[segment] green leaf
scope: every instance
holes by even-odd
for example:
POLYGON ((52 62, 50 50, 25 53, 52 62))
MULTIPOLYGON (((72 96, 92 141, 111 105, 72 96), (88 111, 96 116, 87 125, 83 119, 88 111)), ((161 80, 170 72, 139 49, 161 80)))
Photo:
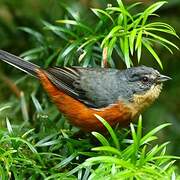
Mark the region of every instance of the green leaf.
POLYGON ((137 6, 142 4, 142 2, 136 2, 138 3, 133 3, 133 4, 127 7, 127 9, 128 11, 136 7, 137 6))
POLYGON ((74 153, 68 157, 63 159, 60 163, 55 166, 54 169, 62 169, 63 168, 71 162, 77 155, 77 153, 74 153))
POLYGON ((113 18, 109 15, 111 14, 109 14, 105 11, 100 9, 92 8, 91 9, 101 20, 103 16, 99 15, 102 14, 109 18, 112 22, 114 25, 114 21, 113 18))
POLYGON ((144 26, 144 28, 151 27, 159 27, 157 28, 164 27, 162 28, 168 29, 168 30, 173 32, 176 33, 173 27, 166 23, 160 22, 151 22, 153 23, 148 23, 148 24, 144 26))
POLYGON ((21 137, 23 138, 27 137, 30 133, 34 131, 36 129, 32 128, 34 129, 31 129, 24 133, 21 137))
POLYGON ((84 59, 87 54, 87 51, 83 50, 83 54, 82 52, 78 59, 79 64, 83 59, 84 59))
POLYGON ((161 61, 159 57, 153 49, 147 42, 143 41, 142 42, 143 44, 147 49, 153 56, 158 63, 161 68, 163 69, 163 67, 161 61))
POLYGON ((29 121, 29 117, 27 103, 23 92, 20 92, 20 97, 21 105, 21 109, 24 121, 27 122, 29 121))
POLYGON ((132 123, 130 123, 131 132, 133 140, 133 154, 131 155, 133 155, 131 159, 131 160, 134 164, 137 158, 137 155, 139 147, 139 138, 138 140, 137 135, 134 127, 132 123))
POLYGON ((136 51, 137 49, 137 56, 138 62, 139 64, 141 56, 142 44, 142 34, 143 34, 142 30, 140 31, 139 31, 136 42, 135 49, 136 51))
POLYGON ((125 8, 123 3, 122 0, 117 0, 119 7, 123 8, 124 9, 125 8))
POLYGON ((9 134, 12 134, 13 132, 13 130, 10 122, 8 118, 6 118, 6 123, 9 134))
POLYGON ((120 12, 127 16, 133 21, 133 18, 132 17, 128 11, 124 9, 116 7, 110 7, 106 8, 106 10, 114 12, 112 11, 115 11, 120 12))
POLYGON ((101 134, 97 132, 92 132, 92 135, 96 137, 100 143, 104 146, 110 146, 110 145, 107 139, 101 134))
POLYGON ((139 158, 139 163, 138 161, 139 166, 143 166, 145 162, 146 153, 147 145, 146 145, 142 148, 139 158))
POLYGON ((53 139, 56 135, 57 134, 53 134, 51 135, 50 135, 42 139, 35 144, 35 147, 52 146, 51 145, 59 143, 58 139, 56 140, 50 140, 53 139))
POLYGON ((173 51, 164 43, 160 41, 156 40, 152 38, 143 38, 146 40, 150 42, 151 41, 161 45, 167 49, 172 55, 173 53, 173 51))
POLYGON ((129 43, 131 55, 133 55, 134 49, 135 45, 134 47, 134 43, 137 31, 136 29, 133 29, 130 34, 129 39, 129 43))
POLYGON ((150 138, 159 131, 164 128, 171 125, 171 123, 168 123, 160 125, 152 130, 143 137, 142 138, 140 142, 141 146, 142 145, 146 142, 147 144, 146 140, 149 138, 150 138))
POLYGON ((153 13, 166 3, 168 2, 165 1, 162 1, 155 3, 150 6, 146 9, 142 15, 143 16, 143 20, 142 25, 144 25, 146 23, 148 16, 152 15, 153 13))
POLYGON ((117 40, 116 36, 115 38, 114 36, 110 41, 108 45, 108 49, 107 47, 108 50, 107 53, 108 61, 109 61, 113 58, 111 58, 114 47, 117 40))
POLYGON ((157 136, 151 136, 147 138, 144 142, 144 144, 146 144, 153 141, 158 139, 157 136))
POLYGON ((66 5, 65 9, 66 9, 71 16, 77 21, 81 20, 80 19, 80 14, 78 10, 77 12, 77 9, 75 7, 66 5))
POLYGON ((168 2, 166 1, 159 1, 161 2, 157 2, 148 7, 145 11, 147 12, 145 13, 151 14, 155 12, 156 11, 166 3, 168 2))
POLYGON ((95 164, 104 163, 116 164, 117 165, 120 167, 122 167, 133 170, 134 166, 130 163, 128 161, 124 161, 124 160, 113 157, 107 156, 100 156, 96 157, 93 157, 86 160, 83 164, 85 166, 91 166, 95 164))
POLYGON ((79 41, 76 41, 74 42, 70 44, 69 43, 67 47, 66 45, 66 47, 62 53, 61 56, 62 59, 66 57, 68 54, 69 56, 69 54, 73 49, 77 49, 77 48, 80 43, 79 41))
POLYGON ((145 28, 145 30, 149 32, 150 31, 155 31, 159 32, 157 31, 162 32, 176 36, 178 38, 179 38, 177 34, 173 31, 167 30, 168 29, 157 28, 153 28, 149 27, 151 28, 145 28))
POLYGON ((105 47, 106 44, 106 47, 110 38, 115 38, 116 35, 118 31, 122 30, 122 26, 118 26, 120 25, 113 27, 111 31, 109 33, 103 40, 101 44, 101 47, 105 47))
POLYGON ((44 51, 48 48, 42 47, 37 47, 39 48, 34 48, 24 52, 25 53, 20 54, 20 57, 24 57, 29 56, 33 54, 36 54, 44 51))
POLYGON ((141 56, 142 52, 141 54, 142 48, 142 43, 140 42, 139 46, 138 44, 137 54, 138 64, 140 61, 141 56))
POLYGON ((50 63, 52 63, 53 59, 56 59, 54 58, 58 55, 59 51, 57 50, 55 50, 54 53, 53 53, 50 55, 49 56, 45 61, 44 67, 46 68, 49 67, 50 63))
POLYGON ((157 156, 152 158, 153 160, 160 159, 176 159, 180 160, 180 157, 176 156, 168 155, 164 156, 157 156))
POLYGON ((95 147, 91 149, 94 151, 103 151, 112 153, 112 155, 117 155, 121 157, 122 154, 121 153, 119 150, 113 147, 107 146, 101 146, 99 147, 95 147))
POLYGON ((74 53, 75 53, 78 47, 81 43, 82 40, 80 39, 81 40, 77 40, 71 43, 67 44, 67 46, 65 46, 63 50, 62 49, 58 56, 56 63, 56 65, 62 64, 65 65, 69 63, 71 59, 72 61, 75 55, 74 53))
MULTIPOLYGON (((168 170, 169 168, 173 166, 173 165, 176 161, 177 160, 172 160, 174 161, 171 161, 165 166, 163 168, 164 171, 168 170)), ((177 178, 173 177, 175 178, 171 178, 175 180, 177 178)), ((168 157, 167 159, 169 159, 168 157)))
POLYGON ((142 137, 142 128, 143 130, 142 123, 142 115, 140 115, 138 120, 137 131, 137 138, 139 142, 142 137))
POLYGON ((93 33, 93 30, 89 27, 86 25, 74 20, 58 20, 55 22, 59 23, 68 24, 78 26, 85 30, 89 31, 89 32, 93 33))
POLYGON ((42 109, 41 105, 38 100, 35 96, 33 92, 31 95, 31 97, 33 102, 35 106, 38 113, 43 113, 43 109, 42 109))
POLYGON ((88 67, 90 63, 92 57, 92 53, 93 49, 92 51, 93 45, 91 44, 87 45, 85 48, 85 53, 86 51, 83 61, 83 67, 88 67))
POLYGON ((124 57, 127 69, 128 68, 130 68, 131 61, 129 55, 129 46, 128 37, 125 37, 124 40, 124 48, 123 46, 124 57))
POLYGON ((158 148, 158 145, 152 148, 146 155, 146 159, 144 160, 148 161, 152 160, 153 157, 162 149, 167 146, 168 143, 169 145, 169 142, 165 142, 167 143, 164 143, 160 146, 158 148))
POLYGON ((177 46, 173 43, 166 39, 156 35, 152 33, 146 31, 145 33, 148 35, 149 35, 154 38, 168 44, 174 47, 178 50, 179 50, 178 46, 177 46))
POLYGON ((112 128, 108 123, 109 122, 105 122, 107 121, 105 120, 101 117, 99 115, 95 114, 95 116, 106 128, 110 134, 112 138, 116 148, 119 149, 120 149, 120 146, 119 141, 115 133, 112 128))
POLYGON ((30 28, 24 27, 20 27, 17 29, 19 29, 31 35, 42 44, 44 44, 44 38, 42 34, 30 28))
POLYGON ((1 112, 7 109, 11 108, 11 106, 4 106, 0 108, 0 112, 1 112))
POLYGON ((79 37, 73 32, 74 31, 68 29, 64 27, 55 26, 50 24, 50 23, 43 21, 44 26, 45 24, 45 29, 50 30, 55 34, 60 37, 67 41, 69 41, 68 37, 65 36, 65 34, 66 34, 72 37, 77 38, 79 37))
POLYGON ((142 22, 141 26, 144 26, 147 20, 148 16, 152 15, 152 13, 156 11, 158 9, 164 4, 167 2, 164 1, 160 1, 162 2, 158 2, 153 4, 149 7, 143 12, 138 14, 139 16, 138 18, 138 15, 136 19, 133 23, 134 25, 134 29, 135 27, 136 29, 142 20, 142 22))
POLYGON ((0 143, 6 142, 12 140, 10 141, 15 141, 20 142, 26 144, 33 153, 37 153, 37 151, 32 144, 25 140, 20 138, 21 137, 10 137, 8 138, 0 139, 0 143))
POLYGON ((95 43, 97 39, 94 37, 95 38, 91 37, 93 38, 88 39, 82 44, 80 46, 77 50, 78 51, 82 49, 86 46, 90 44, 91 44, 95 43))
POLYGON ((137 50, 137 49, 141 43, 142 41, 142 33, 144 32, 140 31, 138 32, 140 33, 138 33, 135 47, 135 50, 137 50))

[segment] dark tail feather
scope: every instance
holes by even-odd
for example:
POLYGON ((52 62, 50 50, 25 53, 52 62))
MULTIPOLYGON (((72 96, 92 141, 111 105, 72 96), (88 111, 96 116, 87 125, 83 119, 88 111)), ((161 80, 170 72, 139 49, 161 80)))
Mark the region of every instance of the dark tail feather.
POLYGON ((1 60, 25 72, 36 77, 37 77, 36 69, 39 69, 40 67, 34 64, 24 60, 23 59, 11 54, 7 52, 6 51, 0 50, 0 60, 1 60))

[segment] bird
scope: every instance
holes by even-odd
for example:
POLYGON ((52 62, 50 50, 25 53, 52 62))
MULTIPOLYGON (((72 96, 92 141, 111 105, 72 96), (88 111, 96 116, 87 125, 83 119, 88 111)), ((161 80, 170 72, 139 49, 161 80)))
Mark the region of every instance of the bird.
POLYGON ((70 67, 50 67, 45 69, 39 66, 3 50, 0 50, 0 60, 1 60, 39 79, 44 89, 49 95, 50 99, 55 103, 60 112, 66 116, 70 123, 85 132, 99 131, 103 131, 104 127, 102 123, 97 118, 95 114, 103 118, 113 127, 118 124, 123 126, 128 124, 140 114, 157 99, 161 91, 164 82, 171 79, 171 77, 160 74, 156 69, 142 65, 121 70, 117 69, 96 67, 97 68, 76 66, 70 67))

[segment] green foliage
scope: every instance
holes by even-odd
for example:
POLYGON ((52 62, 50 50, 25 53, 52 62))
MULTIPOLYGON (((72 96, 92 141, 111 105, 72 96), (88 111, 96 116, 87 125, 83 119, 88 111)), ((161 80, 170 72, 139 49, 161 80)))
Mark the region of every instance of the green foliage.
POLYGON ((168 142, 153 147, 149 144, 156 139, 155 134, 165 127, 170 125, 169 123, 158 126, 143 136, 142 130, 142 119, 140 118, 136 129, 133 124, 130 125, 131 129, 129 133, 127 130, 115 131, 112 128, 105 120, 98 116, 96 116, 107 129, 111 137, 96 132, 92 132, 93 136, 100 142, 98 147, 87 139, 75 140, 70 134, 70 132, 66 131, 57 132, 53 134, 45 136, 39 140, 39 135, 35 133, 35 129, 29 129, 23 132, 23 127, 12 127, 12 126, 8 119, 6 120, 7 130, 0 130, 0 142, 1 146, 0 151, 0 177, 3 179, 11 178, 20 179, 27 177, 31 179, 43 178, 47 180, 56 178, 63 179, 82 179, 104 179, 102 178, 111 179, 127 179, 131 178, 140 179, 146 178, 147 179, 169 179, 176 176, 175 173, 175 168, 172 166, 178 157, 166 155, 166 147, 168 142), (132 139, 128 136, 131 132, 132 139))
MULTIPOLYGON (((12 73, 14 78, 13 85, 18 86, 20 93, 19 97, 9 96, 13 92, 6 89, 3 93, 8 93, 6 97, 10 98, 8 104, 0 103, 0 111, 1 127, 5 124, 7 128, 0 128, 0 177, 3 179, 63 179, 120 179, 162 179, 176 179, 176 168, 173 164, 178 157, 166 155, 166 147, 169 142, 164 143, 160 145, 152 145, 153 141, 157 139, 156 133, 163 128, 170 124, 164 124, 159 126, 146 134, 143 134, 142 121, 140 119, 137 127, 131 123, 130 129, 113 130, 103 119, 97 116, 107 129, 110 136, 96 132, 91 133, 99 142, 92 142, 93 138, 88 135, 77 138, 73 137, 77 131, 77 129, 68 124, 67 120, 62 116, 43 93, 37 81, 26 77, 20 78, 12 73), (9 117, 4 121, 4 117, 9 117)), ((156 45, 160 45, 172 53, 171 47, 178 48, 171 40, 167 39, 167 35, 171 35, 177 37, 175 30, 169 25, 162 22, 156 21, 157 17, 155 13, 166 2, 162 1, 153 4, 142 12, 138 13, 135 12, 140 5, 139 2, 127 7, 119 0, 116 6, 109 5, 104 9, 93 8, 91 13, 88 12, 86 17, 82 17, 80 13, 67 5, 63 4, 64 17, 55 24, 47 20, 41 22, 44 26, 43 31, 39 30, 35 27, 19 27, 23 34, 28 33, 30 38, 29 50, 20 55, 28 61, 32 61, 45 67, 53 65, 67 66, 76 65, 95 67, 98 66, 106 66, 107 62, 112 67, 117 67, 116 60, 120 58, 128 67, 142 60, 143 49, 147 49, 159 64, 162 68, 162 63, 158 56, 156 45), (96 19, 92 21, 92 16, 96 19)), ((14 43, 16 47, 16 38, 14 43)))
POLYGON ((54 34, 54 37, 52 34, 44 37, 41 33, 35 31, 29 28, 19 28, 28 33, 36 39, 38 47, 28 51, 28 52, 22 54, 22 57, 26 57, 28 60, 32 60, 38 57, 46 57, 48 52, 50 56, 46 61, 45 66, 46 68, 56 57, 56 65, 66 66, 81 65, 85 67, 90 66, 104 66, 108 63, 111 67, 115 67, 115 63, 113 59, 113 55, 124 61, 127 67, 133 66, 133 62, 132 57, 137 56, 138 63, 140 62, 142 54, 142 48, 147 49, 157 62, 162 69, 163 67, 162 63, 154 47, 157 43, 162 46, 172 53, 171 47, 179 49, 174 43, 167 39, 164 35, 169 34, 173 36, 178 37, 174 29, 167 23, 156 21, 151 22, 151 19, 157 16, 155 13, 158 9, 166 3, 165 1, 156 2, 140 13, 130 13, 141 4, 139 3, 135 3, 128 7, 124 6, 121 0, 117 0, 118 6, 109 5, 105 10, 94 8, 90 10, 99 18, 92 24, 88 23, 88 20, 83 20, 77 12, 68 6, 64 6, 68 13, 68 18, 66 15, 66 19, 57 20, 58 25, 54 25, 43 20, 44 29, 48 30, 54 34), (56 43, 63 40, 62 47, 56 43))
POLYGON ((85 67, 88 66, 93 66, 100 65, 104 66, 104 60, 108 62, 111 67, 115 67, 113 59, 113 52, 122 60, 124 61, 127 67, 133 66, 132 57, 136 53, 138 62, 140 62, 143 47, 147 49, 153 56, 162 69, 162 63, 157 53, 154 48, 154 44, 159 44, 163 46, 172 53, 171 47, 179 49, 176 45, 161 35, 163 34, 169 34, 178 37, 174 29, 169 25, 165 23, 161 22, 149 22, 150 17, 157 16, 155 13, 160 7, 166 3, 165 1, 161 1, 153 4, 146 9, 142 12, 134 14, 129 13, 140 3, 135 3, 128 7, 125 7, 121 0, 117 0, 119 6, 115 7, 109 5, 105 10, 92 8, 92 12, 99 18, 95 24, 91 25, 87 22, 83 22, 79 16, 72 9, 66 8, 70 15, 71 19, 69 18, 61 20, 56 21, 60 24, 59 26, 44 22, 45 28, 49 30, 55 34, 59 37, 66 41, 66 46, 58 53, 57 64, 66 65, 74 65, 80 64, 85 67), (78 52, 80 53, 78 56, 78 52))
POLYGON ((157 145, 151 148, 149 143, 158 138, 155 135, 156 133, 165 127, 171 124, 164 124, 157 127, 152 130, 143 136, 142 131, 142 119, 140 118, 138 122, 137 128, 135 131, 135 126, 132 124, 130 124, 131 129, 131 133, 132 139, 127 139, 126 135, 119 143, 119 140, 117 132, 114 132, 111 127, 105 120, 98 116, 96 116, 104 125, 107 129, 111 137, 111 142, 104 136, 97 138, 96 133, 92 133, 100 142, 103 146, 94 147, 90 150, 97 152, 96 154, 88 155, 92 156, 79 166, 74 169, 68 173, 69 175, 74 174, 74 172, 82 168, 85 168, 89 175, 88 179, 124 179, 170 179, 173 177, 175 178, 174 170, 171 165, 176 161, 170 159, 180 159, 180 158, 173 156, 169 156, 165 155, 166 147, 169 142, 163 143, 161 146, 157 145), (104 138, 109 143, 107 144, 102 143, 104 138), (121 147, 118 147, 120 143, 121 147))

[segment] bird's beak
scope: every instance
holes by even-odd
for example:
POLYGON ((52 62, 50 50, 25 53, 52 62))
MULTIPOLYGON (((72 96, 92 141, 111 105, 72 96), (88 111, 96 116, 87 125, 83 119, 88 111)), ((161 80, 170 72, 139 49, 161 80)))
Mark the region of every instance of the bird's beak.
POLYGON ((168 80, 169 80, 173 79, 169 77, 164 75, 159 75, 157 79, 157 82, 161 83, 168 80))

